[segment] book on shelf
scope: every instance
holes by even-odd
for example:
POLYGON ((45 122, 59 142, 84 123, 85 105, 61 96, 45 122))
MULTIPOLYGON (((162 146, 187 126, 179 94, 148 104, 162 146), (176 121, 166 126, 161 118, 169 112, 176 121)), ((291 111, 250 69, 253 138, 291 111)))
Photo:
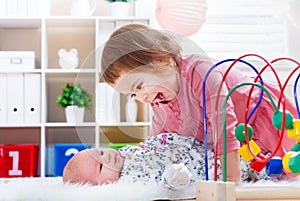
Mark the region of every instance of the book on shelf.
POLYGON ((115 124, 119 122, 120 122, 120 93, 118 92, 112 87, 106 83, 101 82, 98 87, 99 99, 98 103, 99 105, 98 118, 98 122, 101 124, 115 124))

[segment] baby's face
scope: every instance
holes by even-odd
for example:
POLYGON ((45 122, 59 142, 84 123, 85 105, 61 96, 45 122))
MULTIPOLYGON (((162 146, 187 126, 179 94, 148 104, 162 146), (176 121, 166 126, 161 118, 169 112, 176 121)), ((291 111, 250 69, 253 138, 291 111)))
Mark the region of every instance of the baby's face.
POLYGON ((113 149, 87 149, 80 152, 76 155, 79 168, 79 171, 77 175, 79 181, 85 183, 89 183, 95 185, 113 182, 119 179, 121 170, 122 170, 124 162, 124 158, 121 156, 119 152, 113 149))

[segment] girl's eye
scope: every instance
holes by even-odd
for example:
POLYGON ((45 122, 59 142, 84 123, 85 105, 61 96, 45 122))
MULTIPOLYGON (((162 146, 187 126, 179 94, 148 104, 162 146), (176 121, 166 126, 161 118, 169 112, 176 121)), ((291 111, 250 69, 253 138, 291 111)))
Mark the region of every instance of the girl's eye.
POLYGON ((135 98, 136 96, 136 94, 131 94, 131 98, 135 98))
POLYGON ((141 84, 137 85, 136 89, 140 90, 142 87, 143 83, 139 83, 141 84))

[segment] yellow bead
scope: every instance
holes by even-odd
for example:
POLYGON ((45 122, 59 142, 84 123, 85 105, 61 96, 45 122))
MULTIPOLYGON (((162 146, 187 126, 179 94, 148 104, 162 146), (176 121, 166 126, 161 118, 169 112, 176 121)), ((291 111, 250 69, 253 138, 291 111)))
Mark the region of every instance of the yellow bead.
MULTIPOLYGON (((247 144, 244 144, 238 151, 238 152, 243 159, 247 162, 252 160, 254 158, 250 152, 250 151, 247 146, 247 144)), ((254 142, 256 141, 251 140, 250 139, 249 144, 252 150, 255 155, 258 155, 261 151, 260 147, 254 142)))
POLYGON ((290 168, 289 167, 289 163, 290 157, 296 152, 291 151, 289 152, 287 152, 283 157, 282 161, 283 167, 286 171, 291 172, 292 172, 290 168))
POLYGON ((288 130, 288 137, 291 138, 295 138, 297 141, 297 143, 299 139, 300 141, 300 120, 298 119, 294 119, 293 122, 293 128, 289 129, 288 130))

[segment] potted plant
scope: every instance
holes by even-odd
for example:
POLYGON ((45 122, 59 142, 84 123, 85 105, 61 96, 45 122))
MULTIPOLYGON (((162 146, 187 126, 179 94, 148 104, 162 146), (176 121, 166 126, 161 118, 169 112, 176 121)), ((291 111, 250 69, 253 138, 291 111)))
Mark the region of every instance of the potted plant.
POLYGON ((92 100, 91 96, 87 91, 82 88, 80 84, 76 85, 75 85, 71 83, 67 83, 65 87, 62 88, 62 93, 61 95, 57 97, 57 99, 56 103, 65 109, 66 118, 68 123, 82 123, 84 118, 84 112, 85 108, 90 109, 92 108, 92 100))
POLYGON ((108 1, 110 4, 110 11, 112 16, 117 17, 124 17, 128 16, 129 6, 128 2, 130 2, 133 0, 105 0, 108 1))

